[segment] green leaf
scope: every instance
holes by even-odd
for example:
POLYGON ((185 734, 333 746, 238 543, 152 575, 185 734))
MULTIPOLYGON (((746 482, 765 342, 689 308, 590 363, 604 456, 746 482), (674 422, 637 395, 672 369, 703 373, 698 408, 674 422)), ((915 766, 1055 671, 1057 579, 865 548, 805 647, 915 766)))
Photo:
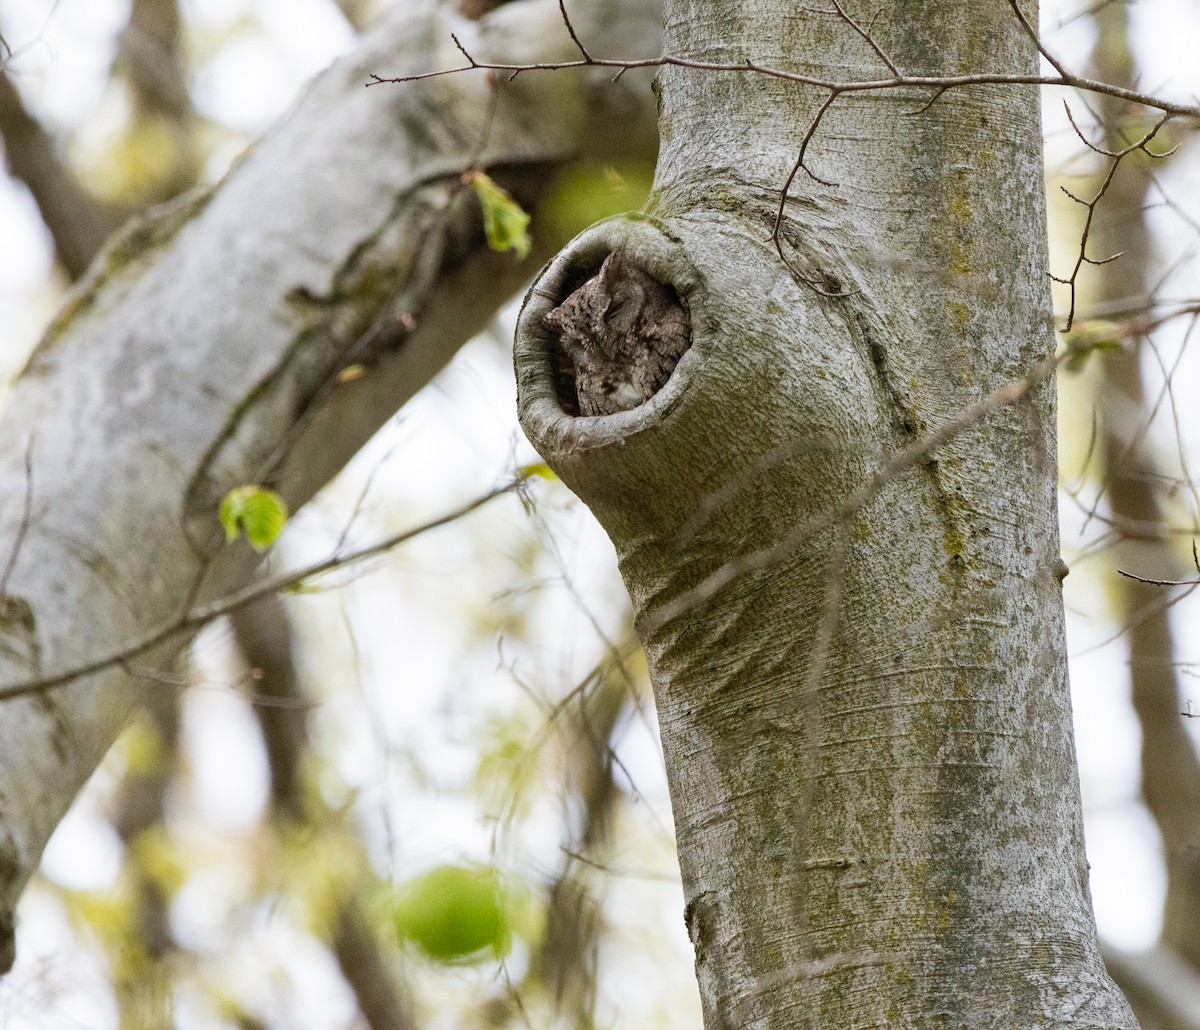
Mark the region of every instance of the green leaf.
POLYGON ((443 865, 411 880, 401 889, 392 911, 399 935, 411 941, 431 958, 443 962, 486 956, 485 951, 498 955, 506 951, 510 935, 506 899, 498 878, 491 868, 443 865))
POLYGON ((558 478, 551 468, 543 462, 536 462, 520 466, 516 469, 518 477, 523 479, 535 477, 542 478, 550 481, 554 481, 558 478))
POLYGON ((480 201, 483 213, 485 230, 489 246, 496 251, 514 250, 518 259, 523 259, 530 253, 531 245, 527 229, 531 218, 508 193, 500 187, 485 173, 476 171, 470 174, 468 180, 480 201))
POLYGON ((1123 332, 1121 324, 1099 319, 1092 319, 1078 324, 1069 332, 1064 335, 1063 341, 1068 353, 1065 365, 1066 371, 1077 372, 1083 369, 1094 352, 1120 349, 1123 332))
POLYGON ((251 546, 260 551, 267 549, 277 538, 288 518, 287 506, 282 497, 274 491, 257 486, 241 486, 230 491, 222 501, 219 510, 219 518, 229 541, 236 540, 243 532, 251 546))

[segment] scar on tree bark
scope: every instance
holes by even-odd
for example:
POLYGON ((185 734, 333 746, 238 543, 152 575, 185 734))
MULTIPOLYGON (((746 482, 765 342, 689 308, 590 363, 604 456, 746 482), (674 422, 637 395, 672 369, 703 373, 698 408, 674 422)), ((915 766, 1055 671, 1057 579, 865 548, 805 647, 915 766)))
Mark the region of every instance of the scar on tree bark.
POLYGON ((690 318, 674 288, 657 280, 619 250, 609 253, 597 273, 575 288, 562 303, 544 316, 544 324, 558 338, 554 356, 555 384, 560 405, 568 414, 590 416, 612 414, 639 406, 663 387, 691 342, 690 318))

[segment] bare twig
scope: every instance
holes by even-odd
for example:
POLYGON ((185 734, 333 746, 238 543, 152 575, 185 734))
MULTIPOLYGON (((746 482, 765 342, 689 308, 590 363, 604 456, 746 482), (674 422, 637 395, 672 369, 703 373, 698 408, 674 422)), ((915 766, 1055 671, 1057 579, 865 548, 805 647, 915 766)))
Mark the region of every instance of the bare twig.
POLYGON ((1051 276, 1052 280, 1068 287, 1070 300, 1068 313, 1063 328, 1064 333, 1074 326, 1077 297, 1077 282, 1079 274, 1084 265, 1098 266, 1109 263, 1122 256, 1121 252, 1102 258, 1092 258, 1087 255, 1087 246, 1092 230, 1097 206, 1108 191, 1118 168, 1126 157, 1139 151, 1154 159, 1162 159, 1174 152, 1174 148, 1164 153, 1157 153, 1149 149, 1149 144, 1171 118, 1165 114, 1159 118, 1151 129, 1138 140, 1119 151, 1108 150, 1091 143, 1077 124, 1069 105, 1064 100, 1064 107, 1070 123, 1081 141, 1093 152, 1109 160, 1109 166, 1103 180, 1090 200, 1078 196, 1063 186, 1059 187, 1066 196, 1086 209, 1085 221, 1080 237, 1079 253, 1068 277, 1051 276))
POLYGON ((1046 60, 1062 77, 1067 78, 1071 75, 1062 64, 1044 45, 1036 29, 1021 9, 1017 0, 1009 0, 1010 6, 1022 27, 1046 60))
MULTIPOLYGON (((1164 378, 1164 382, 1154 402, 1140 422, 1135 432, 1130 435, 1121 455, 1116 464, 1121 465, 1140 447, 1146 438, 1164 400, 1171 391, 1171 374, 1167 373, 1164 378)), ((1083 528, 1094 518, 1112 483, 1106 478, 1101 484, 1091 503, 1090 508, 1084 521, 1083 528)), ((1200 321, 1200 314, 1192 314, 1191 322, 1184 336, 1185 347, 1181 347, 1176 360, 1176 368, 1186 352, 1186 346, 1200 321)), ((1195 493, 1195 485, 1185 481, 1186 485, 1195 493)), ((1147 340, 1149 330, 1145 330, 1147 340)))
POLYGON ((1200 585, 1200 578, 1187 580, 1168 580, 1143 577, 1123 569, 1117 569, 1118 574, 1133 581, 1144 584, 1166 587, 1185 587, 1194 588, 1200 585))
POLYGON ((487 70, 506 73, 511 77, 530 72, 567 70, 594 67, 616 69, 619 73, 642 68, 674 67, 714 73, 756 74, 811 87, 827 92, 848 93, 879 92, 905 87, 943 92, 952 89, 981 85, 1035 85, 1072 88, 1086 92, 1109 96, 1161 112, 1166 115, 1200 121, 1200 105, 1183 103, 1069 73, 1050 75, 1020 73, 984 72, 956 75, 919 75, 902 73, 883 78, 855 80, 837 80, 790 71, 749 60, 737 63, 699 61, 668 55, 637 60, 587 58, 561 62, 513 63, 477 61, 456 36, 452 36, 454 43, 467 60, 467 65, 406 76, 389 77, 371 73, 366 86, 414 82, 475 70, 487 70))
POLYGON ((593 59, 580 39, 567 13, 564 0, 558 0, 559 9, 564 23, 569 33, 572 40, 585 61, 592 63, 593 59))
POLYGON ((902 74, 897 66, 874 38, 869 30, 865 30, 847 13, 838 0, 831 0, 838 14, 858 35, 862 37, 893 74, 898 76, 902 74))
POLYGON ((778 246, 778 238, 789 190, 799 171, 803 168, 811 178, 822 184, 831 186, 835 184, 822 178, 807 167, 805 160, 808 148, 822 119, 839 95, 839 91, 831 91, 816 113, 802 141, 797 158, 781 191, 781 198, 774 225, 772 238, 778 246))
POLYGON ((334 570, 357 564, 382 554, 425 533, 453 522, 501 496, 517 492, 524 488, 528 477, 519 474, 514 480, 475 499, 444 515, 418 526, 395 534, 363 548, 314 563, 297 570, 257 582, 200 607, 194 608, 152 629, 110 653, 48 676, 17 683, 0 686, 0 701, 46 691, 82 677, 119 665, 179 636, 191 633, 211 622, 269 594, 294 590, 313 578, 334 570))
POLYGON ((816 132, 822 119, 839 95, 838 91, 831 91, 816 113, 802 141, 797 158, 784 184, 780 190, 780 197, 772 232, 771 238, 779 258, 792 274, 822 296, 833 298, 841 298, 851 295, 848 293, 828 291, 816 280, 801 273, 789 260, 783 251, 782 228, 786 205, 791 186, 802 167, 812 179, 826 186, 834 186, 833 182, 823 179, 806 166, 805 160, 808 147, 816 132))

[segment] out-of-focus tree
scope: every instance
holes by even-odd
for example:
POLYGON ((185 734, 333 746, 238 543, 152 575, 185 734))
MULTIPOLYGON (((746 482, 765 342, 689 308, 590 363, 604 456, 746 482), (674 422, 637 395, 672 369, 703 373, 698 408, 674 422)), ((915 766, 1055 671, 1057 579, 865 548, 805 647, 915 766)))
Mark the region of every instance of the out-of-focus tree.
MULTIPOLYGON (((1079 307, 1073 333, 1109 340, 1109 348, 1071 386, 1090 384, 1096 417, 1091 441, 1078 440, 1072 450, 1089 456, 1084 485, 1070 492, 1084 523, 1098 526, 1114 611, 1126 647, 1132 700, 1141 731, 1141 790, 1162 838, 1167 881, 1161 945, 1140 955, 1112 952, 1110 964, 1133 1004, 1143 1027, 1195 1027, 1198 1010, 1190 997, 1200 982, 1200 864, 1200 761, 1187 729, 1171 611, 1179 596, 1146 579, 1177 580, 1197 571, 1187 542, 1198 530, 1197 490, 1188 473, 1189 442, 1174 400, 1192 371, 1164 357, 1196 299, 1172 297, 1173 286, 1186 277, 1187 266, 1167 269, 1157 253, 1149 218, 1154 207, 1177 213, 1182 225, 1188 216, 1163 180, 1169 164, 1185 160, 1192 141, 1167 124, 1149 147, 1140 145, 1154 124, 1138 106, 1102 95, 1076 106, 1074 125, 1089 174, 1064 175, 1061 188, 1074 210, 1063 231, 1064 247, 1088 258, 1078 297, 1063 297, 1069 308, 1079 307), (1161 455, 1163 443, 1170 440, 1175 456, 1161 455), (1121 577, 1117 570, 1130 570, 1144 579, 1121 577), (1175 991, 1162 989, 1174 979, 1175 991)), ((1105 3, 1087 13, 1095 29, 1089 72, 1094 78, 1132 88, 1143 78, 1131 35, 1132 7, 1105 3)))
MULTIPOLYGON (((145 715, 131 728, 110 763, 122 771, 106 804, 126 854, 119 880, 104 891, 66 889, 44 880, 37 889, 57 897, 74 924, 98 940, 124 1026, 161 1026, 170 1023, 172 1007, 248 1026, 271 1021, 272 1004, 229 977, 224 949, 196 942, 187 917, 172 916, 204 879, 249 874, 254 886, 241 902, 248 912, 259 903, 283 910, 291 935, 324 941, 365 1023, 375 1028, 421 1025, 404 971, 410 967, 387 916, 387 889, 368 853, 380 846, 344 809, 354 796, 339 788, 332 808, 328 789, 339 759, 328 740, 317 748, 310 727, 313 712, 293 651, 288 606, 270 596, 232 614, 235 646, 216 675, 249 700, 260 721, 271 788, 262 826, 231 848, 189 846, 202 800, 189 764, 206 759, 180 748, 178 704, 195 678, 180 672, 156 678, 145 715)), ((107 92, 120 117, 100 148, 92 138, 84 163, 36 117, 20 89, 23 66, 18 52, 0 82, 0 116, 9 174, 28 189, 41 212, 64 273, 78 278, 123 218, 196 185, 208 158, 238 136, 211 117, 200 117, 190 95, 189 52, 219 63, 223 49, 268 32, 256 21, 205 27, 199 43, 170 1, 138 0, 117 37, 107 92)), ((458 997, 454 1011, 524 1019, 540 1006, 586 1018, 594 996, 594 955, 603 924, 573 927, 573 914, 595 909, 592 882, 604 878, 597 866, 618 788, 613 785, 610 741, 629 681, 625 663, 606 659, 581 692, 529 739, 514 733, 529 716, 496 722, 497 740, 480 737, 481 796, 508 795, 524 781, 520 808, 563 805, 565 855, 558 872, 518 864, 508 874, 529 880, 513 897, 523 899, 514 926, 537 957, 522 980, 458 997), (529 778, 538 767, 550 775, 541 801, 529 778), (587 813, 578 827, 575 796, 587 813)), ((645 116, 632 146, 573 160, 573 143, 561 168, 541 184, 545 200, 537 209, 542 237, 565 239, 593 219, 640 204, 648 185, 653 142, 645 116)), ((519 652, 525 634, 517 611, 530 605, 520 600, 508 605, 498 600, 472 635, 485 650, 499 630, 519 652)), ((536 537, 512 543, 527 552, 521 567, 533 574, 542 548, 536 537)), ((343 13, 358 30, 368 22, 368 4, 340 4, 343 13)), ((261 955, 262 969, 281 971, 284 951, 261 955)), ((439 976, 426 969, 426 997, 440 998, 439 976)), ((219 933, 245 934, 236 916, 219 933)), ((523 822, 508 811, 500 825, 509 830, 523 822)), ((365 512, 340 516, 370 522, 365 512)), ((424 845, 415 861, 431 861, 424 845)))

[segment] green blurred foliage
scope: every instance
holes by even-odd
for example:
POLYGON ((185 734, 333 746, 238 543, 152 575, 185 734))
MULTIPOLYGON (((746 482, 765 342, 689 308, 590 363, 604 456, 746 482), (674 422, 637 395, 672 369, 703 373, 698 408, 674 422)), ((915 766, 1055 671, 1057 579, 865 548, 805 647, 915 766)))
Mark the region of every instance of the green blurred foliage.
POLYGON ((588 225, 610 216, 640 209, 645 204, 652 183, 654 169, 651 163, 604 164, 585 162, 573 166, 560 175, 552 184, 547 197, 539 211, 539 216, 549 229, 560 234, 571 235, 588 225))
POLYGON ((440 962, 478 960, 497 957, 507 951, 510 937, 506 892, 496 872, 491 868, 446 865, 431 870, 407 882, 398 892, 394 910, 396 928, 400 935, 413 943, 427 956, 440 962))

